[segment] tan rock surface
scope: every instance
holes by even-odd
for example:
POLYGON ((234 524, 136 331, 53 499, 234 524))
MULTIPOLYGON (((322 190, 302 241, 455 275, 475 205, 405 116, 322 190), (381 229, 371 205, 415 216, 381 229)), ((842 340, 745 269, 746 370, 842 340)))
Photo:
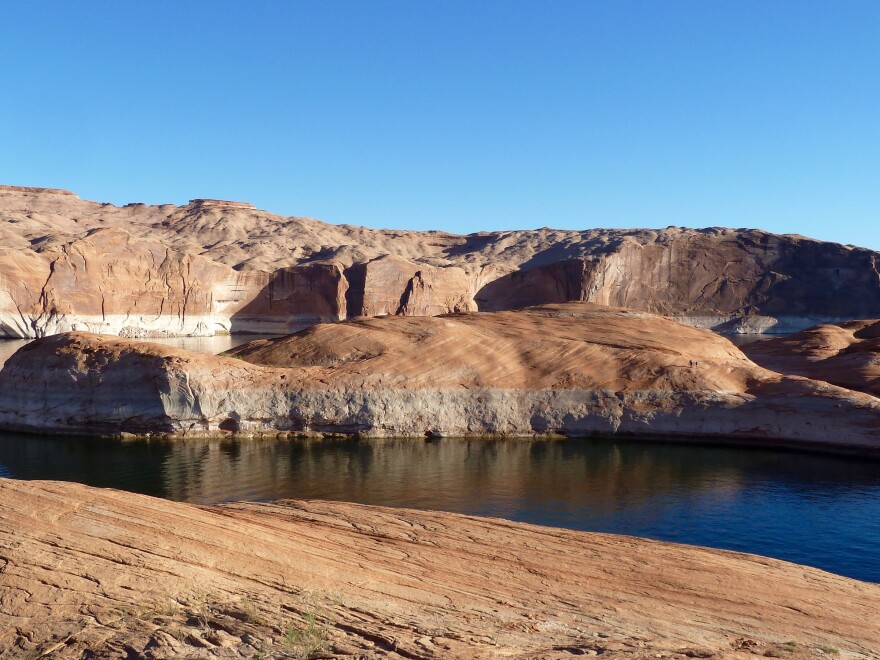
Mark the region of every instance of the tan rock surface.
POLYGON ((448 233, 377 230, 268 213, 241 202, 197 199, 184 206, 131 204, 122 207, 83 200, 66 191, 0 185, 0 319, 0 336, 40 336, 73 329, 140 335, 278 331, 318 320, 381 314, 423 315, 476 309, 503 310, 538 304, 583 300, 664 314, 701 326, 736 331, 793 330, 820 322, 880 316, 880 255, 873 251, 794 236, 780 236, 757 230, 710 229, 552 230, 493 232, 460 236, 448 233), (273 307, 268 287, 289 279, 294 272, 296 293, 273 307), (328 277, 328 269, 341 273, 340 278, 328 277))
POLYGON ((437 268, 392 256, 383 256, 368 262, 352 266, 347 272, 353 289, 348 310, 348 317, 397 315, 416 316, 435 315, 450 312, 477 311, 470 279, 464 270, 454 267, 437 268))
POLYGON ((758 342, 743 348, 749 357, 760 364, 781 373, 801 375, 812 379, 824 381, 850 389, 880 396, 880 320, 873 319, 835 324, 823 324, 787 337, 758 342))
POLYGON ((797 565, 761 557, 612 535, 583 533, 452 514, 391 509, 342 503, 291 501, 200 507, 121 492, 57 482, 3 480, 0 486, 0 653, 4 658, 245 657, 566 658, 579 655, 634 659, 661 658, 880 658, 880 587, 797 565))
POLYGON ((225 433, 355 434, 364 437, 585 435, 614 433, 794 442, 868 452, 880 451, 880 399, 821 382, 772 372, 755 365, 727 340, 715 334, 654 315, 581 303, 566 303, 513 312, 456 314, 436 317, 387 317, 318 325, 288 337, 251 342, 222 356, 201 355, 158 345, 77 333, 39 339, 18 351, 0 370, 0 428, 56 433, 199 435, 225 433))

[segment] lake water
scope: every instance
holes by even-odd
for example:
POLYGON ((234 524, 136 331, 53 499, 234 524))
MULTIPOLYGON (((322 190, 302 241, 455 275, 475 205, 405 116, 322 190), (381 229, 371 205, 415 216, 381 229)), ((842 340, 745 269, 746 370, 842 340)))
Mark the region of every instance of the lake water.
POLYGON ((864 580, 880 582, 880 462, 775 450, 603 440, 528 441, 408 440, 366 441, 219 441, 131 442, 0 434, 0 477, 69 480, 197 503, 286 498, 315 498, 486 515, 579 530, 612 532, 756 553, 810 565, 864 580))
MULTIPOLYGON (((57 479, 128 490, 181 501, 200 503, 288 498, 315 498, 486 515, 579 530, 611 532, 755 553, 810 565, 861 579, 880 582, 880 462, 775 450, 604 440, 529 441, 403 440, 371 441, 219 441, 133 442, 0 434, 0 476, 27 479, 57 479)), ((206 353, 218 353, 259 337, 249 336, 148 340, 206 353)), ((0 365, 23 344, 26 340, 0 340, 0 365)))
MULTIPOLYGON (((144 339, 145 342, 157 343, 202 353, 217 354, 253 340, 279 336, 277 335, 219 335, 208 337, 189 337, 155 338, 144 339)), ((33 340, 29 339, 0 339, 0 367, 20 348, 33 340)))

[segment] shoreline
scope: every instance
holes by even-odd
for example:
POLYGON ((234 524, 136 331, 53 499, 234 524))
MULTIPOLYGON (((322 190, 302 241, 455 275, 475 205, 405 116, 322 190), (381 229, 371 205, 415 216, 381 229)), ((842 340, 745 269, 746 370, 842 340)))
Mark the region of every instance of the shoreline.
MULTIPOLYGON (((804 317, 803 322, 794 326, 772 327, 758 331, 739 331, 734 329, 726 330, 706 324, 688 322, 690 318, 677 315, 669 315, 664 317, 690 327, 708 330, 726 339, 747 338, 758 340, 789 336, 818 324, 846 322, 860 320, 856 319, 830 317, 804 317), (803 326, 804 322, 811 325, 803 326)), ((209 335, 185 334, 165 334, 128 336, 116 333, 102 333, 91 330, 84 330, 112 338, 134 339, 145 342, 172 340, 226 338, 247 338, 258 339, 264 337, 272 337, 285 336, 294 333, 250 330, 217 331, 209 335)), ((9 341, 29 342, 67 332, 84 331, 77 328, 38 336, 0 335, 0 342, 9 341)), ((298 331, 305 330, 316 325, 337 322, 343 322, 348 319, 341 319, 336 321, 320 321, 302 327, 298 331)), ((749 317, 731 317, 729 321, 746 320, 749 317)))
POLYGON ((580 435, 543 434, 525 435, 512 435, 486 434, 439 436, 405 436, 395 435, 373 436, 354 433, 317 433, 283 432, 248 433, 217 432, 181 434, 157 433, 118 433, 90 435, 76 432, 48 432, 43 429, 19 429, 2 427, 0 433, 51 438, 51 439, 96 442, 105 441, 161 443, 173 444, 184 442, 229 442, 238 443, 282 441, 295 442, 316 442, 340 440, 350 442, 380 443, 384 441, 405 441, 430 443, 438 441, 516 442, 620 442, 637 445, 671 445, 769 451, 844 458, 857 458, 880 462, 880 448, 841 444, 832 442, 824 443, 809 441, 778 439, 755 436, 707 436, 698 434, 654 433, 638 434, 628 433, 580 435))

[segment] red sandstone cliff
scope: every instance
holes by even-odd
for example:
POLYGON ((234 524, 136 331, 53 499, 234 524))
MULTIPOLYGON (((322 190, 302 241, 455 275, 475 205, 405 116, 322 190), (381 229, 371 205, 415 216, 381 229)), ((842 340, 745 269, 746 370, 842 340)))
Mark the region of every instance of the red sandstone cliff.
POLYGON ((499 310, 564 301, 591 301, 668 315, 695 325, 733 331, 793 330, 823 322, 880 316, 880 254, 869 250, 754 230, 669 228, 661 230, 539 230, 484 233, 461 236, 440 232, 376 230, 266 213, 246 203, 198 199, 184 206, 131 204, 122 207, 83 200, 66 191, 0 185, 0 336, 39 336, 73 329, 123 335, 204 334, 231 332, 288 332, 313 323, 365 315, 423 315, 472 310, 499 310))

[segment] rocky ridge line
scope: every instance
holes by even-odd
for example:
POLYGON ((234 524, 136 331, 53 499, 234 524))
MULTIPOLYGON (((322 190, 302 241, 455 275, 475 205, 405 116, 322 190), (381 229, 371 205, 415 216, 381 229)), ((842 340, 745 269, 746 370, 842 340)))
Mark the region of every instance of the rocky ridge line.
POLYGON ((587 301, 662 314, 696 325, 732 332, 792 331, 823 322, 880 317, 880 254, 871 250, 750 229, 605 229, 484 232, 462 236, 441 232, 377 230, 268 213, 243 202, 197 199, 184 206, 132 204, 123 207, 83 200, 68 192, 0 185, 0 337, 34 337, 74 330, 129 336, 205 335, 242 332, 288 333, 318 322, 366 316, 419 315, 478 310, 501 310, 568 301, 587 301))

